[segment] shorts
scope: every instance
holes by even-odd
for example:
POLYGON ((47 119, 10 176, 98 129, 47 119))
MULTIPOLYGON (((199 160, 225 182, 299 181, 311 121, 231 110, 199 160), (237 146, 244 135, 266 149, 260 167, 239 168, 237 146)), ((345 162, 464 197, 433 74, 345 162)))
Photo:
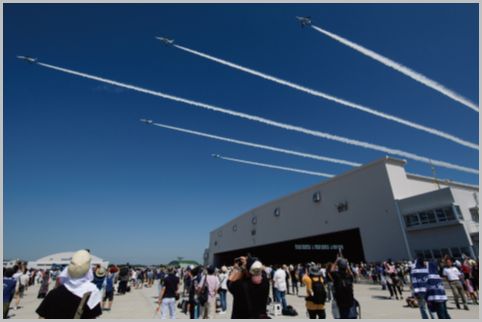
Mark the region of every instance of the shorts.
POLYGON ((104 301, 108 300, 112 302, 113 301, 114 291, 106 291, 104 296, 103 301, 104 301))

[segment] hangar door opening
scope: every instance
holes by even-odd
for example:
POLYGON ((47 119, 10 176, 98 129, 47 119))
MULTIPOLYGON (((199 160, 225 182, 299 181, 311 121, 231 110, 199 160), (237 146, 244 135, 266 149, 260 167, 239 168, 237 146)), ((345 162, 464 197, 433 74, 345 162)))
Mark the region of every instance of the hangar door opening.
POLYGON ((265 265, 280 264, 289 264, 306 263, 311 261, 324 263, 335 260, 337 255, 340 251, 350 262, 359 262, 365 260, 359 228, 327 234, 313 236, 271 244, 247 248, 214 254, 214 265, 218 267, 225 265, 232 265, 235 258, 241 256, 245 256, 249 253, 253 256, 258 257, 265 265))

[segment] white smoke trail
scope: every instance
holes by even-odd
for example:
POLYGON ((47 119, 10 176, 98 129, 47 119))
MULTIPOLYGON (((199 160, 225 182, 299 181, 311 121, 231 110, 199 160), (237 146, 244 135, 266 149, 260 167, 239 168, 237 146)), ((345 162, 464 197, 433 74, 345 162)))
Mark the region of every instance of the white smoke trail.
POLYGON ((333 101, 342 105, 356 109, 389 120, 402 124, 415 129, 420 130, 470 148, 477 150, 479 150, 478 145, 462 139, 448 133, 410 121, 388 114, 384 113, 362 105, 355 103, 315 90, 269 75, 263 73, 249 68, 244 67, 222 59, 208 55, 204 53, 178 45, 172 45, 182 50, 207 59, 242 71, 262 78, 309 94, 315 96, 324 98, 333 101))
POLYGON ((162 93, 123 83, 91 75, 64 68, 38 62, 37 64, 45 67, 66 73, 94 80, 121 87, 182 103, 226 114, 272 126, 313 136, 323 138, 382 152, 429 164, 470 173, 478 174, 479 170, 441 161, 431 159, 411 153, 374 144, 352 139, 330 134, 284 123, 273 121, 265 118, 218 107, 211 105, 190 100, 162 93))
POLYGON ((153 123, 153 125, 164 128, 172 130, 186 133, 222 141, 243 145, 252 147, 262 149, 303 157, 323 161, 341 164, 357 167, 362 164, 349 161, 327 157, 311 154, 290 150, 275 147, 253 143, 214 135, 202 132, 195 131, 177 127, 171 126, 165 124, 159 123, 153 123))
POLYGON ((293 172, 301 173, 310 175, 327 177, 329 178, 334 177, 334 175, 323 173, 299 169, 280 166, 275 165, 256 162, 244 160, 218 155, 212 155, 217 158, 229 161, 252 165, 269 168, 283 170, 293 172))
POLYGON ((477 104, 438 83, 419 73, 390 59, 383 56, 375 52, 328 31, 313 25, 312 28, 345 45, 387 66, 392 68, 413 79, 427 86, 468 107, 477 112, 479 112, 479 108, 477 104))

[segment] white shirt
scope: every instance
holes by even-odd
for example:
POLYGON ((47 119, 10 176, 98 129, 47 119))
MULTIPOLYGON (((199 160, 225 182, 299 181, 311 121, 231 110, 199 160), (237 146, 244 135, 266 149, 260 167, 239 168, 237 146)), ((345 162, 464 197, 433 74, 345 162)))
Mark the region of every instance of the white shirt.
POLYGON ((321 268, 320 270, 322 274, 323 278, 326 278, 326 269, 325 268, 321 268))
POLYGON ((24 274, 20 276, 20 283, 24 286, 28 286, 29 278, 30 277, 26 274, 24 274))
POLYGON ((274 274, 273 280, 274 282, 274 287, 280 291, 283 292, 287 290, 286 279, 286 273, 283 269, 279 268, 274 274))
POLYGON ((21 275, 23 275, 23 273, 19 271, 18 271, 11 277, 14 278, 18 281, 19 281, 21 275))
POLYGON ((227 286, 228 274, 226 273, 221 273, 220 275, 219 273, 220 287, 221 289, 226 290, 227 290, 227 286))
POLYGON ((451 266, 453 267, 443 269, 443 275, 447 277, 449 281, 455 281, 460 280, 460 277, 461 273, 455 266, 451 266))

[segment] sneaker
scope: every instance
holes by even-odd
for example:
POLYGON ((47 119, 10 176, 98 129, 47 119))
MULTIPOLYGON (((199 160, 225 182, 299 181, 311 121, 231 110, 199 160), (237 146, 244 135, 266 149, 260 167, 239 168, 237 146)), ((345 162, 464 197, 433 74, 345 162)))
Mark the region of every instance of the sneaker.
POLYGON ((222 315, 226 314, 226 311, 222 311, 220 312, 218 313, 222 315))
POLYGON ((459 303, 456 303, 457 310, 458 309, 460 309, 460 307, 459 303))
POLYGON ((467 305, 464 305, 464 310, 467 310, 468 312, 469 309, 467 305))

